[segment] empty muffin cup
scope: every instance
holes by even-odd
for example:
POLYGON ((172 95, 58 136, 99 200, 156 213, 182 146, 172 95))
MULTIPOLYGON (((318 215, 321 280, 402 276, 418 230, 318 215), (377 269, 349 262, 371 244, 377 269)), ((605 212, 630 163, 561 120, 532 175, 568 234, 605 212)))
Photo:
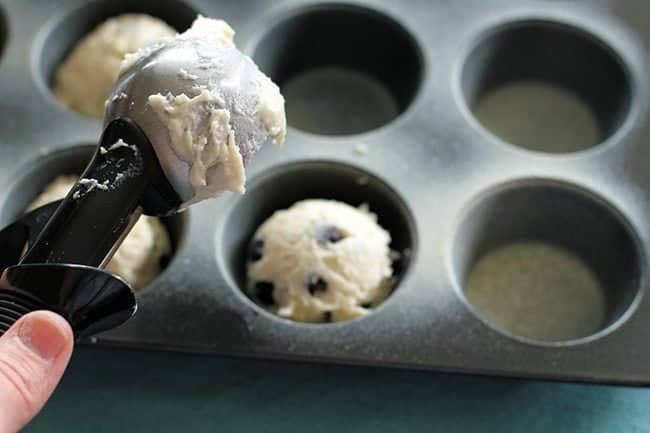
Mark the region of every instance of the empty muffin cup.
POLYGON ((592 34, 567 24, 538 20, 530 20, 510 23, 489 31, 471 51, 463 66, 461 84, 464 99, 475 117, 484 128, 508 143, 530 150, 551 153, 567 153, 587 149, 602 143, 615 133, 624 122, 630 109, 632 94, 630 78, 622 60, 609 46, 592 34))
POLYGON ((580 188, 553 181, 530 180, 507 184, 479 198, 466 213, 458 228, 453 249, 453 269, 464 298, 474 312, 490 325, 507 334, 535 342, 575 342, 615 329, 632 308, 639 293, 641 277, 641 252, 634 232, 621 214, 600 198, 580 188))
MULTIPOLYGON (((57 199, 67 193, 69 186, 82 172, 95 151, 96 146, 87 145, 60 150, 43 156, 28 164, 9 187, 9 191, 0 211, 0 225, 4 227, 19 217, 27 210, 57 199)), ((165 218, 141 217, 109 264, 107 269, 122 276, 137 290, 141 290, 150 285, 157 275, 168 265, 184 236, 187 215, 185 213, 165 218), (146 249, 147 253, 142 255, 142 249, 146 249)))
POLYGON ((361 133, 384 126, 408 108, 417 93, 422 77, 422 57, 415 41, 399 23, 376 11, 358 6, 338 5, 327 5, 303 9, 273 26, 261 39, 255 48, 254 59, 263 71, 279 84, 286 101, 287 118, 291 126, 310 133, 326 135, 344 135, 361 133))
POLYGON ((327 162, 304 162, 283 166, 258 176, 251 181, 246 195, 238 199, 229 213, 224 226, 230 228, 222 233, 219 244, 228 277, 237 288, 261 307, 282 317, 299 321, 320 323, 350 320, 370 313, 396 290, 401 279, 407 271, 415 248, 415 232, 413 220, 407 207, 398 195, 378 177, 352 166, 327 162), (262 280, 247 280, 247 270, 250 277, 262 280), (373 280, 377 285, 366 285, 373 280))

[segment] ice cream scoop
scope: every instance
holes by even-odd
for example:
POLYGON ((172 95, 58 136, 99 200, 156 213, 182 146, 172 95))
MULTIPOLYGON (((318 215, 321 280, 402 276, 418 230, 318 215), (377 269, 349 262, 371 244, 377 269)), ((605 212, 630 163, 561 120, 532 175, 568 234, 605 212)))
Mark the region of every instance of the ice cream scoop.
POLYGON ((232 42, 233 30, 223 21, 199 17, 188 31, 171 39, 166 39, 126 57, 122 72, 108 101, 105 118, 106 122, 119 118, 129 118, 140 126, 151 142, 166 176, 185 206, 228 190, 244 192, 244 166, 269 137, 282 144, 286 128, 283 98, 277 86, 259 70, 250 58, 239 51, 232 42))
MULTIPOLYGON (((135 313, 136 301, 130 287, 118 278, 99 269, 107 263, 141 213, 158 216, 173 214, 198 201, 215 196, 226 190, 244 192, 244 165, 269 137, 281 144, 285 134, 284 101, 277 87, 232 42, 233 31, 225 22, 199 17, 187 32, 151 45, 126 58, 114 90, 107 102, 104 131, 95 155, 75 186, 55 210, 36 219, 31 212, 25 218, 30 222, 19 221, 0 233, 0 245, 29 246, 17 265, 8 260, 0 264, 5 277, 0 282, 0 332, 24 312, 38 307, 51 309, 65 316, 78 334, 106 329, 120 323, 135 313), (103 299, 110 292, 98 289, 87 299, 84 287, 91 281, 101 281, 91 287, 111 287, 111 298, 103 299), (47 274, 58 275, 48 287, 47 274)), ((15 257, 21 254, 7 251, 4 257, 15 257)))

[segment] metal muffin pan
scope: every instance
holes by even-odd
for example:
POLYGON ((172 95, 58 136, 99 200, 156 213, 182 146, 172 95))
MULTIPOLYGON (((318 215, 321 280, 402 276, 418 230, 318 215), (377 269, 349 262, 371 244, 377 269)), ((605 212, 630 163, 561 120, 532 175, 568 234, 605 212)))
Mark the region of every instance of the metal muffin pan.
POLYGON ((120 13, 138 11, 158 16, 183 31, 197 13, 225 19, 237 30, 236 43, 278 81, 306 68, 321 65, 347 66, 373 74, 394 97, 400 114, 380 128, 358 134, 335 136, 310 134, 291 127, 284 149, 266 146, 248 168, 248 193, 204 202, 167 222, 177 247, 168 268, 140 296, 138 314, 124 326, 98 336, 89 343, 261 357, 375 365, 564 380, 650 385, 650 305, 647 274, 650 243, 650 173, 648 82, 650 33, 641 17, 650 15, 650 4, 640 1, 482 1, 442 2, 370 0, 360 2, 167 0, 131 2, 126 0, 3 2, 0 7, 0 123, 0 224, 5 225, 57 174, 79 170, 101 132, 101 123, 66 110, 55 101, 48 88, 53 69, 78 38, 102 20, 120 13), (242 293, 246 245, 258 224, 277 210, 301 198, 330 197, 356 205, 367 202, 393 237, 393 248, 412 252, 399 266, 399 283, 391 297, 368 316, 353 321, 320 325, 296 323, 273 316, 260 308, 242 293), (577 253, 594 269, 606 287, 607 321, 598 333, 565 343, 532 341, 493 329, 466 301, 461 286, 469 265, 484 250, 507 241, 525 238, 559 243, 577 253), (578 92, 594 111, 607 139, 590 149, 560 155, 529 151, 501 141, 482 128, 469 108, 478 96, 503 81, 529 77, 554 79, 578 92))

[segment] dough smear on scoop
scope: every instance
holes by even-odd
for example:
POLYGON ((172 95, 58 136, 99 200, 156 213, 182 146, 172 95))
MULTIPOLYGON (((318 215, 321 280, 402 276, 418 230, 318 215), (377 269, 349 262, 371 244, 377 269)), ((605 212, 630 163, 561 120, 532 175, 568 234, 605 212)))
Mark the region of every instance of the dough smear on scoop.
MULTIPOLYGON (((133 116, 151 140, 169 146, 175 158, 159 156, 163 170, 183 201, 183 207, 205 199, 215 197, 225 191, 243 193, 245 189, 245 165, 270 137, 279 145, 284 141, 286 130, 284 100, 277 85, 261 72, 251 59, 238 50, 233 41, 234 31, 226 22, 199 16, 188 31, 145 47, 125 58, 118 83, 113 91, 114 107, 107 111, 107 119, 121 115, 133 116), (119 98, 121 94, 128 95, 123 102, 119 98)), ((154 145, 158 154, 161 146, 154 145)))

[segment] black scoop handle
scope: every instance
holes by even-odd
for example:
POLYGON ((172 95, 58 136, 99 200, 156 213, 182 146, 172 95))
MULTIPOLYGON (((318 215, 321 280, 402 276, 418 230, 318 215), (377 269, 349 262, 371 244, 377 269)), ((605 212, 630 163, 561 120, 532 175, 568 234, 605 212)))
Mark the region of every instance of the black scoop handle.
POLYGON ((63 315, 70 323, 77 337, 103 331, 121 324, 134 314, 137 307, 136 299, 130 286, 119 278, 98 268, 106 264, 142 211, 147 214, 160 216, 174 213, 182 202, 166 178, 151 144, 140 128, 129 119, 114 119, 105 129, 96 152, 79 180, 64 200, 44 206, 27 214, 0 232, 0 335, 24 314, 37 309, 47 309, 63 315), (26 244, 28 252, 18 261, 26 244))
POLYGON ((180 204, 180 200, 165 178, 154 150, 146 136, 136 124, 127 119, 115 119, 107 126, 102 136, 99 147, 79 180, 54 213, 20 263, 63 263, 102 267, 108 260, 143 209, 145 213, 159 215, 173 212, 180 204))
POLYGON ((130 286, 120 278, 105 271, 93 267, 69 264, 27 264, 17 265, 25 246, 33 243, 35 238, 60 205, 60 201, 48 204, 29 212, 13 223, 0 231, 0 336, 22 316, 32 311, 43 309, 54 311, 67 319, 77 338, 87 336, 116 327, 126 321, 135 313, 137 306, 136 298, 130 286))
POLYGON ((84 337, 113 328, 125 322, 135 313, 137 306, 135 295, 129 285, 119 278, 100 269, 80 265, 60 264, 31 264, 12 266, 5 270, 0 278, 0 336, 22 316, 32 311, 44 309, 56 312, 68 320, 76 338, 84 337))

